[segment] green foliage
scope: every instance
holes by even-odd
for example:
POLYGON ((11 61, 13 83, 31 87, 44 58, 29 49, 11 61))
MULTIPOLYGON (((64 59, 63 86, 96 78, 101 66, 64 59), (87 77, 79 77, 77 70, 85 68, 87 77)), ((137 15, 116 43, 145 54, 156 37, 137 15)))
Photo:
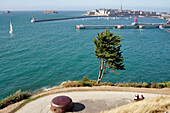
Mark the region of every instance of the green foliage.
POLYGON ((137 87, 141 88, 142 87, 142 83, 137 83, 136 86, 137 87))
POLYGON ((85 82, 90 80, 88 78, 86 74, 85 76, 84 76, 82 81, 85 82))
POLYGON ((167 88, 170 88, 170 81, 165 84, 167 84, 167 88))
POLYGON ((150 87, 148 83, 144 82, 143 84, 142 82, 142 87, 145 88, 149 88, 150 87))
POLYGON ((132 87, 145 88, 169 88, 170 86, 170 80, 169 82, 155 83, 151 83, 149 84, 145 82, 143 83, 133 83, 135 82, 129 83, 118 83, 114 84, 115 86, 124 87, 132 87))
POLYGON ((159 83, 158 86, 158 88, 162 88, 167 87, 167 84, 165 83, 159 83))
POLYGON ((117 69, 124 70, 124 67, 123 62, 124 58, 123 58, 121 53, 123 53, 120 50, 121 44, 120 42, 124 39, 121 39, 121 37, 117 35, 114 35, 114 33, 112 33, 108 30, 104 31, 106 32, 97 33, 97 40, 95 37, 93 41, 95 45, 95 54, 97 58, 105 60, 105 63, 108 64, 107 68, 112 68, 113 70, 117 69))
POLYGON ((158 83, 151 83, 151 88, 158 88, 158 83))
POLYGON ((98 81, 94 80, 90 80, 86 77, 88 76, 86 75, 84 76, 82 81, 68 81, 61 86, 66 87, 80 87, 91 86, 89 87, 94 86, 111 86, 126 87, 130 87, 145 88, 170 88, 170 80, 169 82, 155 83, 145 83, 147 82, 141 83, 136 83, 132 82, 131 84, 131 82, 127 83, 114 83, 116 84, 109 82, 100 82, 99 84, 95 83, 98 81))
POLYGON ((109 82, 102 83, 102 82, 99 84, 98 85, 96 80, 89 80, 86 74, 85 76, 84 76, 82 81, 68 81, 65 83, 61 85, 64 87, 83 87, 90 86, 88 87, 95 86, 114 86, 114 84, 109 82))
POLYGON ((99 83, 105 74, 110 73, 112 71, 117 74, 119 74, 115 71, 116 69, 121 70, 125 70, 123 63, 124 58, 122 57, 122 53, 120 49, 121 48, 121 44, 120 42, 124 39, 121 39, 121 37, 112 33, 108 30, 104 31, 106 32, 97 33, 97 36, 93 41, 95 45, 95 54, 98 59, 99 59, 100 63, 100 69, 97 83, 99 83))
POLYGON ((86 74, 83 78, 82 83, 83 86, 92 86, 92 85, 87 76, 86 74))
POLYGON ((23 92, 22 93, 20 89, 19 91, 18 91, 12 95, 11 95, 8 97, 0 101, 0 109, 2 109, 9 105, 20 101, 28 98, 33 95, 31 93, 27 91, 23 92))

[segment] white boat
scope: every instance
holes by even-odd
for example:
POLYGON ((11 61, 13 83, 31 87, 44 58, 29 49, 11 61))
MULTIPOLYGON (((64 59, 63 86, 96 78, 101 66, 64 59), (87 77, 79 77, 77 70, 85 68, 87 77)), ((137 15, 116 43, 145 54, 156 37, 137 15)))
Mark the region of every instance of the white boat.
POLYGON ((132 24, 133 26, 138 25, 140 24, 137 22, 133 22, 132 24))
POLYGON ((34 17, 32 17, 31 23, 34 23, 35 21, 34 17))
POLYGON ((10 23, 10 28, 9 33, 12 34, 13 34, 13 30, 11 22, 10 23))
POLYGON ((85 26, 83 25, 76 25, 76 29, 85 29, 85 26))

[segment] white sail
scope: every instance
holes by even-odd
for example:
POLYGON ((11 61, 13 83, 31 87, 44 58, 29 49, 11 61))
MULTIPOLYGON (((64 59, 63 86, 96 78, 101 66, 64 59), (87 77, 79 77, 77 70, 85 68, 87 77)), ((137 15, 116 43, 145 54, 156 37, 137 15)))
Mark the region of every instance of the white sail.
POLYGON ((10 28, 9 33, 12 34, 13 32, 13 30, 11 22, 10 23, 10 28))

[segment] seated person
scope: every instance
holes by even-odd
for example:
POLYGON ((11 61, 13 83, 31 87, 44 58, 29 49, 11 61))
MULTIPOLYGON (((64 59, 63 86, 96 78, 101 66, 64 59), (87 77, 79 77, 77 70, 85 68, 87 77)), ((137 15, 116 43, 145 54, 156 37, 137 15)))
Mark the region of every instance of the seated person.
POLYGON ((139 94, 135 95, 134 101, 135 99, 136 101, 139 100, 139 94))
POLYGON ((142 94, 140 100, 143 100, 144 98, 144 96, 142 94))

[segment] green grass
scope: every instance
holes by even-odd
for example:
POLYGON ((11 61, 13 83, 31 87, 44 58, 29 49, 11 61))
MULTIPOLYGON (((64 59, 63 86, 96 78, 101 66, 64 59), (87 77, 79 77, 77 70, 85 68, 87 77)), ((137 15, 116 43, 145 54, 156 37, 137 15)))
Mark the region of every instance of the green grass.
POLYGON ((86 74, 81 81, 68 81, 62 84, 63 87, 84 87, 89 86, 87 87, 98 86, 111 86, 126 87, 130 87, 145 88, 170 88, 170 80, 169 82, 155 83, 145 83, 147 82, 141 83, 130 82, 128 83, 114 83, 116 84, 109 82, 100 82, 98 85, 96 80, 89 80, 86 74))
POLYGON ((98 86, 114 86, 114 84, 109 82, 103 82, 105 83, 101 82, 100 81, 100 85, 99 83, 98 85, 96 80, 89 80, 86 74, 81 81, 68 81, 62 84, 63 87, 84 87, 89 86, 87 87, 98 86))
POLYGON ((22 100, 27 99, 32 96, 32 93, 28 92, 29 91, 21 92, 21 90, 18 91, 12 95, 11 95, 8 97, 0 101, 0 109, 2 109, 6 107, 11 104, 13 104, 22 100))

